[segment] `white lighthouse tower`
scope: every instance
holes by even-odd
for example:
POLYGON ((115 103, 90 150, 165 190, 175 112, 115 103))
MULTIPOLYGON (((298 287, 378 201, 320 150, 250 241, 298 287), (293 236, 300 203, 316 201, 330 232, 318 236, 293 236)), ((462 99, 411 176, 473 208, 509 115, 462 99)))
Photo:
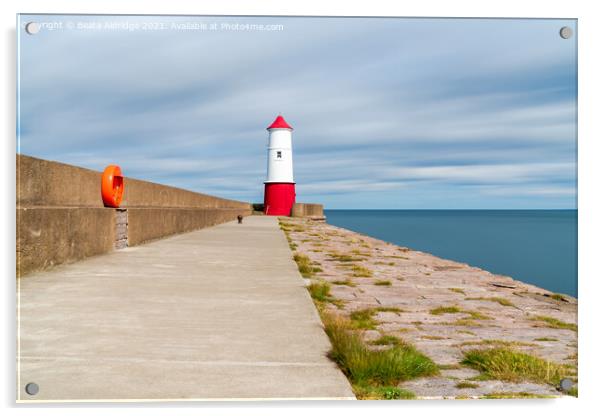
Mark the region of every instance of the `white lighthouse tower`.
POLYGON ((292 128, 280 114, 267 129, 269 133, 268 148, 268 157, 267 174, 264 191, 264 213, 267 215, 290 215, 292 207, 295 202, 295 183, 293 177, 292 136, 292 128))

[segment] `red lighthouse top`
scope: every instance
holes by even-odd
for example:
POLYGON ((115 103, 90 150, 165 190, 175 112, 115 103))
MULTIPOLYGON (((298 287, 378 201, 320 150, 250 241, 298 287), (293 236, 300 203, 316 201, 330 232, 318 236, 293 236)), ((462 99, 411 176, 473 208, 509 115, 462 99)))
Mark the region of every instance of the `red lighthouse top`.
POLYGON ((276 119, 274 121, 267 129, 267 130, 280 128, 293 130, 293 129, 285 120, 281 115, 278 115, 276 119))

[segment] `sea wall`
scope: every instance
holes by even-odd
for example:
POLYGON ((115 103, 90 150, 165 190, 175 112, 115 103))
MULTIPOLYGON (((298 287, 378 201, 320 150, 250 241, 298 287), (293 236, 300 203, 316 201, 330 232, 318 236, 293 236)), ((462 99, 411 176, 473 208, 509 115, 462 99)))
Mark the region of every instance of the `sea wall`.
MULTIPOLYGON (((294 251, 295 258, 308 260, 313 267, 302 274, 308 287, 313 284, 325 289, 329 295, 319 300, 322 316, 335 316, 357 325, 356 333, 369 349, 381 349, 383 344, 409 343, 440 367, 439 374, 404 381, 396 386, 413 393, 419 398, 441 398, 544 397, 560 395, 558 385, 548 375, 555 371, 565 371, 561 377, 577 379, 577 299, 464 264, 393 244, 320 221, 301 218, 282 219, 283 228, 294 251), (473 359, 469 365, 460 365, 471 350, 483 351, 489 349, 501 349, 509 357, 518 352, 529 355, 533 361, 541 363, 542 373, 529 383, 508 381, 507 377, 483 371, 488 377, 475 381, 483 368, 473 359)), ((357 398, 375 398, 371 395, 357 398)))
POLYGON ((122 204, 119 210, 104 207, 100 193, 101 172, 62 163, 45 160, 23 155, 17 155, 17 242, 17 277, 58 264, 71 262, 126 246, 138 245, 155 239, 206 227, 233 220, 239 215, 250 215, 253 209, 249 203, 221 198, 131 178, 124 178, 124 195, 122 204))

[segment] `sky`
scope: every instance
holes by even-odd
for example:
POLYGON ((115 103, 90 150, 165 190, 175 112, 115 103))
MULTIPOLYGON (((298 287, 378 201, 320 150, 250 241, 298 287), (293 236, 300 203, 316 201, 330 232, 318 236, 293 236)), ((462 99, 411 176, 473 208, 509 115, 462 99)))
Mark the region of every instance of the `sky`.
POLYGON ((280 112, 292 126, 297 201, 321 203, 330 209, 576 209, 577 92, 576 67, 576 35, 566 40, 559 36, 560 27, 569 26, 576 32, 575 20, 243 17, 47 16, 22 15, 20 25, 33 21, 42 24, 36 35, 19 32, 18 153, 100 170, 111 163, 120 165, 125 175, 218 196, 261 203, 267 164, 267 127, 280 112))

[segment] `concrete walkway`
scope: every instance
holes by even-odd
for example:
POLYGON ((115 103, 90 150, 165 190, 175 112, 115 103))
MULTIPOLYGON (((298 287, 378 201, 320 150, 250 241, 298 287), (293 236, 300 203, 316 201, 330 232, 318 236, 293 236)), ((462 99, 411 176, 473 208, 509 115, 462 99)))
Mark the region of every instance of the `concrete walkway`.
POLYGON ((321 327, 319 318, 291 256, 287 242, 274 217, 246 217, 243 224, 230 223, 115 252, 20 278, 20 360, 18 364, 18 400, 124 400, 249 399, 266 398, 277 399, 354 398, 345 376, 326 356, 330 344, 321 327), (25 385, 31 382, 39 384, 39 392, 34 397, 25 393, 25 385))

